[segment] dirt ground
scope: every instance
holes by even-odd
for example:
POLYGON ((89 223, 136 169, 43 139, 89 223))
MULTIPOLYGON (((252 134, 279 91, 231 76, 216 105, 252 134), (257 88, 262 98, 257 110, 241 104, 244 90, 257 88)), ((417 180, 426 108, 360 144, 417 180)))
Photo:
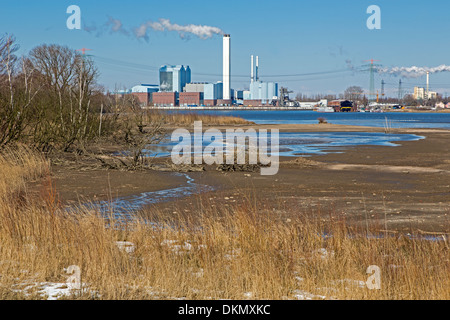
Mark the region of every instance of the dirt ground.
MULTIPOLYGON (((204 172, 191 172, 187 174, 197 183, 214 187, 214 191, 156 205, 157 209, 168 213, 180 210, 191 213, 199 209, 200 199, 207 199, 209 206, 235 206, 249 196, 256 205, 278 212, 288 206, 290 214, 337 215, 357 224, 376 223, 380 229, 395 232, 408 232, 417 231, 427 234, 450 233, 450 131, 427 129, 406 129, 395 133, 412 133, 425 136, 424 140, 405 142, 399 142, 400 147, 370 146, 361 146, 345 149, 344 153, 334 153, 303 158, 282 158, 279 173, 274 176, 262 176, 257 172, 220 172, 209 166, 204 172)), ((81 199, 100 200, 177 187, 185 185, 187 179, 169 172, 152 171, 138 172, 106 170, 75 170, 57 165, 53 170, 53 181, 63 203, 71 205, 81 199)), ((384 128, 371 128, 330 125, 279 125, 280 131, 291 131, 306 132, 317 131, 342 132, 346 131, 383 132, 384 128)), ((257 126, 256 128, 275 128, 271 126, 257 126)))

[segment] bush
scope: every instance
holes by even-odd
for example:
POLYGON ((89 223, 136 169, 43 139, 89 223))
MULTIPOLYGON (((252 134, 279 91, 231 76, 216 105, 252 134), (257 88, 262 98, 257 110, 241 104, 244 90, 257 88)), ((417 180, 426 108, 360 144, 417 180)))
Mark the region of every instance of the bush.
POLYGON ((328 123, 326 119, 322 117, 320 117, 319 119, 318 117, 319 124, 327 124, 328 123))

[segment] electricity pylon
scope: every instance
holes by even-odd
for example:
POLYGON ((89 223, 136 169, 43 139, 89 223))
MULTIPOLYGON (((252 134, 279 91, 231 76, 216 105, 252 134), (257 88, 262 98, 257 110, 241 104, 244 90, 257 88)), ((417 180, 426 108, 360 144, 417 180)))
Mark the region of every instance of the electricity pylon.
POLYGON ((400 78, 399 83, 398 98, 399 104, 402 104, 403 97, 402 94, 402 81, 400 78))
POLYGON ((375 84, 374 79, 375 67, 380 66, 382 66, 378 64, 374 64, 375 61, 380 61, 378 60, 370 59, 372 60, 366 60, 366 62, 371 62, 370 64, 364 65, 363 66, 363 67, 367 67, 370 69, 368 70, 370 73, 370 81, 368 97, 369 95, 369 101, 376 101, 377 94, 375 91, 375 84))

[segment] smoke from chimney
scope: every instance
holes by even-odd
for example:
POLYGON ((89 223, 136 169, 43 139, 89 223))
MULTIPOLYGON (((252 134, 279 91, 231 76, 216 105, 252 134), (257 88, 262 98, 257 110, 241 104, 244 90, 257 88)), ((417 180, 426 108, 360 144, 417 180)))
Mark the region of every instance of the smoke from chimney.
POLYGON ((143 39, 149 42, 149 37, 148 33, 150 29, 157 32, 162 32, 166 31, 171 32, 177 32, 181 39, 187 39, 192 35, 204 40, 212 37, 215 35, 223 35, 224 33, 220 28, 204 25, 196 25, 192 24, 186 25, 182 25, 171 23, 169 19, 161 19, 157 22, 153 21, 148 21, 143 23, 139 26, 132 28, 129 30, 125 29, 121 20, 110 17, 108 17, 108 21, 100 27, 93 25, 85 25, 84 30, 99 37, 108 31, 110 34, 119 33, 128 36, 133 36, 138 39, 143 39))
POLYGON ((409 67, 402 67, 382 68, 380 67, 376 69, 378 73, 383 74, 387 74, 396 76, 400 76, 406 78, 418 78, 426 75, 427 73, 430 74, 445 72, 450 72, 450 66, 445 65, 441 65, 437 67, 419 67, 415 66, 409 67))
POLYGON ((179 34, 180 38, 184 39, 191 35, 197 36, 201 39, 207 39, 212 37, 215 35, 222 35, 225 33, 219 28, 210 26, 202 25, 195 25, 191 24, 183 26, 177 24, 173 24, 167 19, 159 19, 159 22, 148 21, 142 24, 137 28, 135 28, 134 33, 138 39, 142 38, 148 41, 148 36, 147 31, 150 29, 161 32, 166 31, 174 31, 179 34))

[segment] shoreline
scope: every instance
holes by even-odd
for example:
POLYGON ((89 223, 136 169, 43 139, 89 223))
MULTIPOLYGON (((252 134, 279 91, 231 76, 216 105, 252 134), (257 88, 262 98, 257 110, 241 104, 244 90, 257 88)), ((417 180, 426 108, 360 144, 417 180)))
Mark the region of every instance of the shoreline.
MULTIPOLYGON (((315 112, 318 114, 330 114, 325 112, 319 112, 313 109, 302 108, 296 107, 276 107, 270 106, 250 107, 238 106, 208 107, 179 107, 153 107, 146 107, 145 110, 178 110, 201 111, 218 111, 225 110, 248 111, 262 111, 260 110, 269 111, 288 111, 311 112, 315 112)), ((425 109, 426 110, 414 109, 404 109, 400 110, 391 110, 381 112, 383 113, 450 113, 450 109, 431 110, 425 109)))

